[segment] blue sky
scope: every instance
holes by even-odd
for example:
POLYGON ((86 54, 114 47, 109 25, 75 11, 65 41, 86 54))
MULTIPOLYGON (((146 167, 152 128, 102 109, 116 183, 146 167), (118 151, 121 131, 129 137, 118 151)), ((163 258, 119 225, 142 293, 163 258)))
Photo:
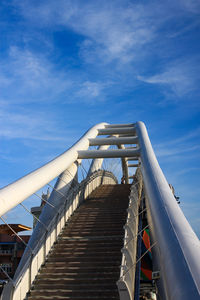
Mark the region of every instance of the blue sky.
POLYGON ((200 206, 199 202, 200 188, 199 184, 200 166, 200 123, 199 119, 200 107, 199 101, 200 59, 200 0, 137 1, 119 0, 71 1, 65 0, 31 1, 19 0, 2 1, 0 5, 0 153, 0 183, 1 187, 20 177, 48 161, 65 150, 73 143, 90 127, 99 122, 120 123, 134 122, 140 120, 145 122, 155 151, 160 164, 169 182, 173 184, 177 193, 180 197, 182 209, 196 232, 200 237, 200 206))

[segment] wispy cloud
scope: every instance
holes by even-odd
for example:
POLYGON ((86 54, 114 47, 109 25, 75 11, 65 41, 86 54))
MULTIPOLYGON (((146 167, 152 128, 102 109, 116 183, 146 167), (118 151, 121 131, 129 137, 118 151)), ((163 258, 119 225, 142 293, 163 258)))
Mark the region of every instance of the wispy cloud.
POLYGON ((182 147, 180 146, 176 148, 167 149, 159 147, 161 148, 157 148, 156 146, 156 153, 158 157, 174 156, 183 154, 187 153, 191 153, 193 151, 198 151, 200 148, 200 146, 198 145, 190 147, 182 147))
POLYGON ((50 103, 59 101, 64 103, 68 102, 77 101, 89 102, 93 99, 97 100, 103 98, 103 91, 105 84, 104 85, 99 82, 84 80, 84 74, 81 78, 70 69, 58 70, 56 65, 50 62, 48 58, 42 54, 39 54, 33 51, 13 46, 10 48, 6 62, 0 60, 1 67, 0 71, 0 75, 1 97, 8 100, 0 100, 0 108, 2 105, 6 106, 6 102, 15 103, 33 103, 42 102, 50 103))
POLYGON ((200 238, 200 217, 199 219, 200 211, 200 207, 199 202, 186 202, 181 204, 181 207, 186 217, 190 223, 193 228, 195 228, 195 231, 198 237, 200 238))
POLYGON ((179 6, 180 7, 184 10, 189 11, 190 13, 197 14, 197 16, 200 12, 200 1, 198 0, 178 0, 177 3, 179 6))
POLYGON ((185 135, 172 139, 164 141, 161 143, 154 145, 155 150, 158 157, 165 157, 165 158, 169 157, 173 157, 177 159, 177 157, 178 157, 182 159, 183 154, 185 157, 185 155, 193 157, 194 155, 199 156, 199 152, 200 146, 199 144, 200 128, 197 128, 189 132, 185 133, 185 135))
MULTIPOLYGON (((178 18, 189 13, 195 14, 195 10, 199 10, 199 4, 195 1, 181 0, 175 3, 171 0, 162 5, 155 0, 151 4, 143 3, 132 3, 120 0, 114 1, 81 1, 61 0, 57 2, 50 0, 34 3, 31 1, 14 1, 15 6, 24 18, 25 22, 28 22, 32 28, 46 28, 53 31, 58 29, 67 30, 71 30, 82 37, 76 45, 78 47, 80 62, 98 66, 98 72, 108 76, 110 70, 117 71, 122 76, 117 80, 120 82, 122 78, 126 78, 131 76, 132 87, 142 81, 154 85, 159 85, 167 96, 170 91, 177 97, 180 98, 188 95, 192 92, 198 90, 200 75, 198 64, 199 58, 193 59, 189 58, 177 61, 171 62, 166 58, 165 65, 158 73, 148 76, 142 74, 138 67, 138 62, 142 65, 145 58, 149 56, 149 45, 156 55, 163 56, 156 47, 156 43, 162 38, 162 30, 166 23, 175 17, 178 18)), ((79 95, 91 98, 102 99, 106 94, 102 85, 100 87, 100 81, 94 82, 90 79, 78 80, 75 77, 76 87, 80 85, 80 91, 74 93, 73 78, 71 72, 57 73, 51 68, 41 69, 41 80, 39 80, 46 90, 52 93, 52 86, 61 94, 66 93, 67 87, 71 98, 75 101, 79 95), (51 71, 53 71, 57 79, 50 77, 51 71), (43 78, 47 78, 46 82, 43 78)), ((33 79, 37 76, 40 66, 29 58, 28 63, 22 71, 26 73, 31 67, 31 73, 33 79)), ((166 37, 170 36, 170 32, 173 36, 175 29, 165 33, 166 37)), ((28 83, 30 88, 33 84, 34 80, 28 83)), ((146 72, 147 68, 143 65, 142 69, 146 72)), ((194 22, 187 27, 193 26, 194 22)), ((182 21, 179 25, 182 27, 182 21)))
POLYGON ((0 137, 8 139, 15 139, 47 141, 66 141, 64 135, 58 135, 57 131, 57 127, 54 121, 49 118, 45 113, 41 112, 37 112, 37 115, 35 112, 28 109, 18 109, 18 111, 12 111, 11 107, 8 106, 7 109, 5 107, 4 109, 0 108, 0 137))
POLYGON ((193 20, 188 24, 182 24, 179 29, 175 30, 172 31, 174 32, 170 32, 167 36, 167 37, 172 38, 176 38, 184 34, 188 33, 192 30, 199 26, 200 22, 199 18, 198 20, 193 20))
POLYGON ((173 63, 171 63, 167 66, 166 67, 164 71, 155 75, 149 76, 137 76, 138 80, 151 84, 156 84, 162 86, 168 86, 171 90, 176 96, 181 97, 186 95, 193 91, 199 89, 198 83, 200 79, 200 69, 199 64, 196 62, 199 61, 199 57, 197 60, 192 59, 181 61, 176 61, 173 63))
POLYGON ((191 131, 187 132, 183 135, 179 137, 172 139, 170 139, 166 141, 156 145, 158 147, 162 146, 163 147, 168 146, 170 147, 177 144, 178 145, 182 144, 183 145, 187 144, 188 146, 188 142, 191 140, 198 141, 200 136, 200 127, 196 128, 191 131))
POLYGON ((176 172, 176 176, 178 176, 192 173, 199 172, 200 172, 200 167, 192 167, 190 168, 186 168, 176 172))
POLYGON ((103 90, 104 86, 104 84, 99 82, 96 82, 86 81, 82 83, 78 89, 78 90, 75 94, 78 98, 85 99, 90 99, 99 98, 100 95, 102 97, 101 100, 103 100, 102 90, 103 90))
POLYGON ((37 27, 47 28, 52 30, 61 27, 71 29, 82 36, 83 40, 80 44, 80 54, 89 62, 100 59, 104 64, 115 60, 125 63, 135 61, 145 53, 145 45, 155 42, 156 38, 162 34, 159 31, 165 23, 174 18, 178 19, 179 17, 189 13, 195 14, 199 12, 200 8, 199 1, 191 0, 184 0, 174 1, 170 0, 165 3, 161 3, 155 0, 150 3, 136 3, 125 0, 110 1, 102 0, 93 1, 91 0, 86 1, 74 0, 61 0, 58 2, 51 0, 34 3, 30 1, 15 1, 14 2, 17 9, 19 9, 24 18, 37 27))
POLYGON ((53 66, 43 55, 39 55, 28 50, 23 50, 18 47, 12 46, 10 49, 6 62, 1 60, 1 66, 0 77, 4 78, 3 82, 5 86, 2 86, 2 95, 8 98, 12 102, 17 99, 18 103, 22 102, 45 101, 51 101, 66 91, 70 87, 72 83, 70 79, 65 76, 62 72, 58 72, 53 66), (13 96, 12 92, 13 88, 15 92, 15 96, 13 96))
POLYGON ((51 0, 47 2, 41 2, 33 6, 31 2, 15 3, 21 9, 23 16, 38 26, 44 26, 49 27, 54 26, 64 26, 73 30, 84 37, 84 39, 80 46, 81 55, 89 62, 92 58, 100 59, 105 62, 109 62, 116 59, 125 62, 132 60, 141 47, 150 42, 154 37, 156 27, 154 26, 155 20, 152 15, 152 10, 148 10, 143 4, 131 4, 126 1, 113 1, 109 2, 105 1, 89 1, 85 2, 77 1, 60 1, 57 3, 51 0))

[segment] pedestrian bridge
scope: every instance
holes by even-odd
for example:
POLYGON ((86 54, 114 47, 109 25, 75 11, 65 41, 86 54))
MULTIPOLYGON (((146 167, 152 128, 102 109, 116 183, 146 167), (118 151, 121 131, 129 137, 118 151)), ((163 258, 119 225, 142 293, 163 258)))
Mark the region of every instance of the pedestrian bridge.
POLYGON ((50 162, 0 190, 0 210, 1 220, 6 223, 3 215, 19 204, 26 208, 22 202, 48 184, 52 189, 50 197, 46 199, 42 211, 14 277, 10 279, 8 273, 9 282, 5 285, 1 298, 3 300, 42 299, 74 299, 78 300, 93 299, 118 299, 123 300, 146 299, 195 300, 200 299, 200 242, 184 216, 167 181, 160 168, 151 145, 144 122, 137 122, 133 124, 114 124, 100 123, 88 130, 73 146, 50 162), (103 169, 103 159, 120 159, 122 184, 112 171, 103 169), (81 182, 77 174, 86 159, 92 159, 85 178, 81 182), (56 178, 54 186, 49 183, 56 178), (136 169, 135 174, 130 172, 136 169))

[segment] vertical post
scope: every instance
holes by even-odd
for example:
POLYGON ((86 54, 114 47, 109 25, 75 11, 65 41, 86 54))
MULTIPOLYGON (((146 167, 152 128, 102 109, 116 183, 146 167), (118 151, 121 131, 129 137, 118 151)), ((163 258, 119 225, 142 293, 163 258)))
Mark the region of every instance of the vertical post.
POLYGON ((134 298, 135 300, 139 300, 140 292, 140 279, 141 261, 140 259, 141 255, 141 244, 142 240, 141 236, 142 226, 142 217, 140 213, 139 217, 138 232, 140 232, 139 236, 138 234, 137 245, 137 250, 136 261, 138 261, 136 267, 135 285, 135 294, 134 298))
POLYGON ((44 249, 43 254, 44 258, 43 259, 43 263, 45 263, 46 255, 46 245, 48 232, 47 229, 46 229, 44 241, 44 249))
POLYGON ((57 234, 58 236, 57 231, 58 231, 57 228, 58 226, 59 214, 60 216, 59 211, 56 216, 55 225, 55 242, 57 239, 57 234))
POLYGON ((31 277, 32 273, 31 275, 32 271, 32 267, 33 253, 31 253, 29 265, 29 291, 31 288, 31 283, 32 275, 31 277))

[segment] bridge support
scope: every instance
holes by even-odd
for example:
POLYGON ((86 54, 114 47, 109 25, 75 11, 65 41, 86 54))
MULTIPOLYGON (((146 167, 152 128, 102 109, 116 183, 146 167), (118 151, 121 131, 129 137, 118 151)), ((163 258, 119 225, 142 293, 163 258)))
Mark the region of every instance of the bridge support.
POLYGON ((140 152, 139 148, 135 150, 131 149, 120 149, 116 150, 110 149, 108 150, 86 150, 78 151, 78 159, 82 159, 99 158, 117 158, 126 157, 139 156, 140 152))

